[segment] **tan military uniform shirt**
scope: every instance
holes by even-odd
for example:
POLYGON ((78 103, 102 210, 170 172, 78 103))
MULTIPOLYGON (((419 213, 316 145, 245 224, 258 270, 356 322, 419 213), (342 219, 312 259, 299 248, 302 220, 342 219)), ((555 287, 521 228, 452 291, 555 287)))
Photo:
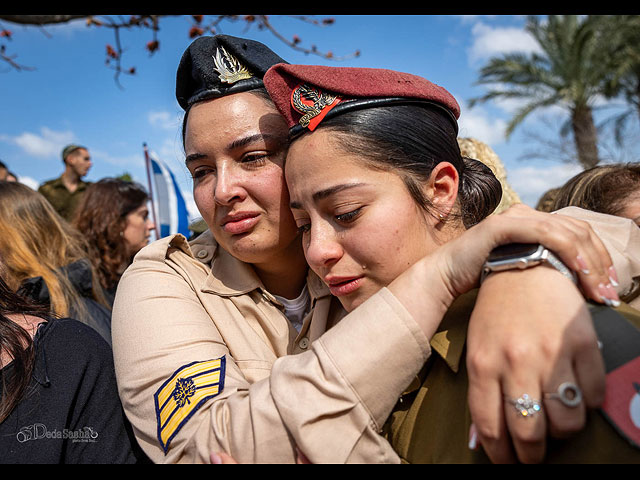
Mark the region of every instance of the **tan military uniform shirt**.
POLYGON ((72 220, 76 208, 90 183, 86 182, 80 181, 77 188, 74 192, 70 192, 66 187, 62 181, 62 177, 46 182, 39 187, 38 192, 42 194, 62 217, 68 221, 72 220))
POLYGON ((344 311, 319 278, 310 272, 307 283, 312 300, 312 313, 306 316, 300 334, 291 326, 274 297, 265 291, 252 268, 217 248, 208 230, 189 245, 181 235, 161 239, 142 250, 122 277, 115 300, 112 327, 114 357, 120 395, 141 447, 154 462, 208 462, 211 451, 227 451, 239 462, 281 463, 295 461, 296 445, 315 463, 336 462, 398 463, 399 458, 379 433, 400 394, 418 372, 431 351, 427 339, 404 308, 386 288, 344 319, 344 311))
MULTIPOLYGON (((320 279, 310 272, 307 284, 313 302, 299 335, 282 313, 280 303, 264 289, 252 268, 217 247, 209 231, 188 244, 182 236, 167 237, 146 247, 138 255, 121 280, 115 302, 112 325, 113 347, 120 397, 141 446, 154 462, 208 462, 211 451, 228 451, 240 462, 282 463, 295 461, 294 444, 314 462, 397 462, 401 459, 378 433, 404 389, 414 380, 431 352, 429 344, 401 303, 385 288, 347 317, 320 279)), ((632 276, 640 276, 640 253, 631 254, 628 247, 640 239, 628 230, 639 230, 632 222, 598 218, 599 214, 586 214, 612 254, 623 289, 632 284, 632 276)), ((430 342, 438 358, 449 358, 452 351, 440 334, 430 342)))

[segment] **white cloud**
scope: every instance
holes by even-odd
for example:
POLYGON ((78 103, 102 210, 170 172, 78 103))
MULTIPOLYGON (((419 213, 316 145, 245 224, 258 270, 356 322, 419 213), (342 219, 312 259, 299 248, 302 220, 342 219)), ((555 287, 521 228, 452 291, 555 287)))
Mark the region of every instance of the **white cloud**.
POLYGON ((104 163, 120 167, 144 168, 144 156, 141 148, 139 153, 122 156, 115 156, 106 152, 92 148, 90 151, 93 163, 104 163))
POLYGON ((492 19, 496 17, 496 15, 455 15, 460 18, 463 24, 467 24, 472 23, 481 18, 485 18, 492 19))
POLYGON ((477 106, 472 109, 463 109, 459 122, 459 137, 472 137, 490 145, 495 145, 504 142, 505 138, 504 134, 507 122, 504 120, 488 114, 483 108, 477 106))
POLYGON ((148 113, 148 120, 151 125, 158 128, 165 130, 177 131, 181 124, 181 116, 173 115, 166 111, 153 111, 148 113))
POLYGON ((506 53, 519 52, 525 53, 540 52, 540 48, 535 39, 522 28, 510 27, 492 27, 484 23, 478 22, 472 28, 473 43, 468 51, 470 61, 475 62, 506 53))
POLYGON ((507 168, 507 178, 509 183, 513 189, 520 197, 522 202, 532 207, 536 205, 541 196, 550 189, 562 186, 568 179, 581 172, 582 168, 578 165, 572 164, 555 164, 546 166, 537 164, 536 166, 525 166, 518 168, 507 168))
POLYGON ((15 144, 28 154, 37 157, 45 158, 50 157, 60 158, 62 150, 67 144, 74 142, 75 138, 74 132, 66 131, 55 131, 47 127, 42 127, 39 133, 25 132, 14 137, 4 135, 0 139, 8 143, 15 144))
POLYGON ((18 182, 23 184, 26 185, 34 190, 37 190, 40 184, 41 183, 37 181, 31 177, 25 176, 18 176, 18 182))

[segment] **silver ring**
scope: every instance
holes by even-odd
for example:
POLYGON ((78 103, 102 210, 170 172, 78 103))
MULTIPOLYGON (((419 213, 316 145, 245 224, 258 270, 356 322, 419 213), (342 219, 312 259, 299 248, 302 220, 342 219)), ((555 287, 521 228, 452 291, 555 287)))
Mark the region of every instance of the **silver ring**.
POLYGON ((556 399, 566 406, 572 408, 578 407, 582 400, 582 393, 580 389, 576 384, 569 382, 565 382, 560 385, 555 393, 546 393, 544 398, 556 399))
POLYGON ((515 408, 521 416, 526 417, 532 417, 537 413, 541 411, 541 406, 539 402, 533 399, 527 394, 523 394, 522 396, 516 399, 511 399, 510 402, 515 408))

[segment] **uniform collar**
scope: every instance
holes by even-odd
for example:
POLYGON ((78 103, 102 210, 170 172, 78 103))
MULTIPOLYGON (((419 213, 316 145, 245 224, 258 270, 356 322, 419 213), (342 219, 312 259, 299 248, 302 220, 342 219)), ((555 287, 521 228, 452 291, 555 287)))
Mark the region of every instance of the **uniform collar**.
MULTIPOLYGON (((474 307, 477 294, 477 290, 473 290, 456 299, 446 313, 436 333, 432 338, 430 344, 433 351, 444 360, 445 364, 455 373, 458 373, 465 345, 469 320, 474 307)), ((419 389, 424 382, 430 369, 426 365, 414 378, 404 391, 403 395, 411 393, 419 389)))
MULTIPOLYGON (((66 189, 66 187, 63 182, 62 177, 63 176, 61 176, 56 179, 53 180, 50 185, 53 187, 58 188, 62 188, 66 189)), ((85 190, 88 187, 89 183, 84 181, 81 178, 78 183, 78 186, 76 190, 77 191, 85 190)))
POLYGON ((456 299, 448 310, 440 324, 440 326, 430 343, 433 350, 443 359, 450 369, 457 373, 465 346, 469 319, 474 307, 477 294, 477 290, 473 290, 456 299))

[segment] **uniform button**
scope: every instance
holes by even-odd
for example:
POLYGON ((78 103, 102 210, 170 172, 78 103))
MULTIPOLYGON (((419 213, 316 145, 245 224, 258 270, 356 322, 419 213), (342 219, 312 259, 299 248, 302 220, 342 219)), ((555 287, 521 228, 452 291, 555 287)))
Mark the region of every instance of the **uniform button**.
POLYGON ((309 343, 309 339, 306 337, 305 337, 301 339, 299 343, 300 348, 305 349, 308 347, 309 343))
POLYGON ((197 252, 196 256, 201 259, 206 257, 208 253, 206 250, 201 250, 197 252))

